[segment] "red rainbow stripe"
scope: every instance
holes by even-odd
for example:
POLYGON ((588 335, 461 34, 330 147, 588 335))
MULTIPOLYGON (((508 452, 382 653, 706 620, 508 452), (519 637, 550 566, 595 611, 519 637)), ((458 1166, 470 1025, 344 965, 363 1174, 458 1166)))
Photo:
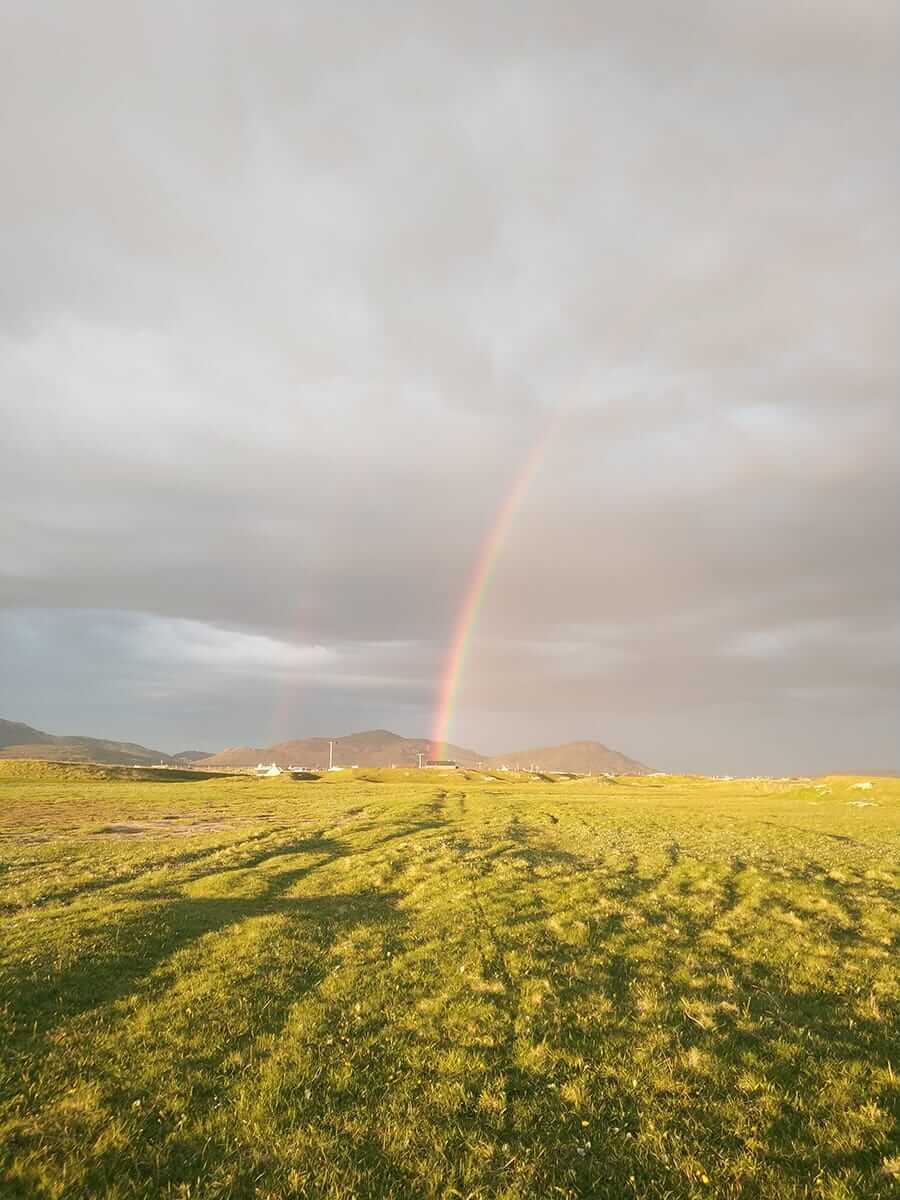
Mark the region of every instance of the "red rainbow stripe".
POLYGON ((496 564, 512 524, 545 457, 551 429, 538 441, 514 479, 480 548, 465 590, 463 602, 456 620, 452 638, 445 660, 438 690, 431 735, 432 753, 437 758, 445 757, 449 733, 461 680, 466 664, 473 634, 496 564))

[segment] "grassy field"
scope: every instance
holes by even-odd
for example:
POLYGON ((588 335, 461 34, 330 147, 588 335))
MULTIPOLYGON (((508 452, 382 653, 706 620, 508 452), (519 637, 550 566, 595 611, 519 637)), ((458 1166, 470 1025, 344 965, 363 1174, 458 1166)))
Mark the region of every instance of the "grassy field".
POLYGON ((127 772, 0 762, 0 1195, 4 1197, 210 1198, 367 1197, 682 1197, 877 1198, 900 1191, 898 987, 900 780, 746 781, 672 778, 558 781, 461 773, 346 772, 314 781, 129 777, 127 772))

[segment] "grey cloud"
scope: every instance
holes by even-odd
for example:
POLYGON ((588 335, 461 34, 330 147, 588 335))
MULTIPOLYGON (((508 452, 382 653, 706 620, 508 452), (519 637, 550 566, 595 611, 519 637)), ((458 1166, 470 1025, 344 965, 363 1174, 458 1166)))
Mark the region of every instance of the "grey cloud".
POLYGON ((0 15, 0 132, 9 169, 0 197, 0 605, 0 710, 39 725, 179 743, 262 739, 284 674, 301 700, 279 703, 280 735, 397 722, 424 734, 443 655, 476 553, 527 454, 544 438, 545 456, 494 570, 464 679, 456 739, 489 750, 557 737, 594 736, 662 765, 770 770, 826 768, 843 719, 848 755, 888 767, 895 759, 890 713, 898 717, 898 302, 897 9, 874 0, 848 8, 827 4, 708 4, 685 11, 667 4, 363 5, 197 3, 188 5, 9 3, 0 15), (87 660, 108 636, 116 651, 87 660), (242 670, 222 665, 230 644, 242 670))

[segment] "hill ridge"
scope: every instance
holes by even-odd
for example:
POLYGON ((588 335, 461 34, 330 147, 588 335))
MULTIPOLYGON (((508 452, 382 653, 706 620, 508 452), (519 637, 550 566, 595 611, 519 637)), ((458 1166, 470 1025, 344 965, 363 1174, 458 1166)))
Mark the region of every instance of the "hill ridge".
MULTIPOLYGON (((319 736, 287 740, 264 747, 243 746, 230 748, 202 761, 204 766, 254 766, 259 762, 274 762, 279 766, 300 766, 312 769, 325 769, 329 764, 332 742, 334 765, 356 765, 368 767, 417 766, 420 758, 427 759, 436 755, 436 743, 426 738, 407 738, 388 730, 375 729, 334 737, 319 736)), ((488 757, 463 747, 449 746, 441 754, 464 766, 474 766, 488 757)))
POLYGON ((462 766, 493 768, 511 766, 582 773, 643 774, 650 770, 644 764, 599 742, 582 739, 554 746, 531 748, 498 755, 487 755, 466 747, 451 745, 440 747, 429 738, 407 738, 383 727, 334 737, 321 736, 289 739, 266 746, 236 745, 213 754, 189 750, 173 756, 138 743, 76 735, 54 735, 23 723, 0 719, 0 758, 59 759, 125 765, 176 765, 187 761, 202 767, 254 767, 260 762, 274 762, 280 766, 301 766, 320 770, 328 767, 332 742, 334 765, 367 767, 418 766, 419 761, 435 757, 448 758, 462 766))
POLYGON ((387 730, 378 729, 335 737, 314 737, 288 740, 265 747, 233 747, 202 761, 205 766, 254 766, 259 762, 274 762, 279 766, 303 766, 312 769, 324 769, 329 764, 329 743, 334 742, 334 764, 371 767, 418 766, 419 756, 447 758, 465 767, 534 766, 538 769, 591 773, 646 774, 652 769, 636 760, 597 741, 581 739, 555 746, 534 748, 493 756, 455 745, 440 748, 430 739, 406 738, 387 730))
POLYGON ((20 758, 57 759, 125 765, 176 764, 179 760, 175 757, 137 743, 77 735, 54 735, 19 722, 10 721, 0 718, 0 758, 20 758))
POLYGON ((582 739, 554 746, 530 748, 491 758, 488 764, 493 767, 520 765, 524 768, 534 767, 543 771, 572 771, 578 773, 649 774, 652 769, 638 761, 597 741, 582 739))

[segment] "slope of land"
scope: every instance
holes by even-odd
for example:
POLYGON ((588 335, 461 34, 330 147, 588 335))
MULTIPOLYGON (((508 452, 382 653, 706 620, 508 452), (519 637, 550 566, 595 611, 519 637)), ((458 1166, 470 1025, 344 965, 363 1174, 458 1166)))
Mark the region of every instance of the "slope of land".
MULTIPOLYGON (((645 774, 650 769, 634 760, 595 741, 577 741, 558 746, 517 751, 510 754, 488 757, 473 750, 452 745, 438 749, 434 743, 426 739, 410 739, 382 729, 334 738, 334 763, 341 765, 356 765, 368 767, 417 766, 420 754, 427 759, 439 754, 465 767, 506 767, 580 773, 645 774)), ((265 747, 243 746, 227 749, 202 761, 205 767, 246 767, 273 762, 282 767, 292 765, 321 770, 329 765, 329 738, 308 738, 283 742, 265 747)))
POLYGON ((0 757, 145 765, 193 763, 214 769, 254 767, 261 762, 320 771, 329 766, 329 741, 333 740, 335 765, 368 767, 417 766, 420 758, 446 757, 465 767, 504 767, 580 773, 647 774, 648 768, 620 753, 594 741, 576 741, 559 746, 517 751, 491 758, 470 749, 452 745, 439 748, 428 739, 406 738, 381 728, 329 739, 322 737, 291 740, 264 747, 246 745, 229 748, 215 754, 190 749, 171 756, 138 744, 74 735, 56 736, 17 722, 0 720, 0 757))
POLYGON ((0 758, 41 758, 57 760, 146 765, 162 763, 172 764, 176 761, 173 757, 138 744, 74 735, 53 735, 17 722, 0 720, 0 758))
MULTIPOLYGON (((369 767, 417 766, 420 754, 429 759, 434 751, 433 743, 425 739, 409 739, 385 730, 373 730, 334 738, 334 763, 340 765, 357 765, 369 767)), ((204 766, 220 766, 243 767, 273 762, 280 766, 296 765, 315 770, 325 769, 329 764, 329 739, 319 737, 287 741, 264 747, 243 746, 227 749, 202 761, 204 766)), ((441 754, 463 765, 474 765, 483 756, 462 747, 450 746, 441 754)))
POLYGON ((83 761, 15 758, 0 760, 0 783, 13 781, 83 783, 105 781, 162 783, 167 784, 229 778, 229 773, 185 766, 181 768, 168 766, 103 763, 83 761))
POLYGON ((51 743, 55 740, 53 736, 23 723, 0 719, 0 749, 18 745, 51 743))
POLYGON ((889 1200, 900 1177, 897 1145, 900 784, 897 780, 740 781, 662 777, 531 782, 516 776, 373 769, 302 782, 241 776, 159 785, 90 775, 96 769, 0 762, 0 1194, 13 1200, 145 1200, 152 1196, 251 1199, 476 1197, 480 1200, 595 1197, 605 1200, 889 1200))
POLYGON ((491 758, 488 762, 491 766, 518 766, 550 772, 561 771, 580 773, 643 774, 649 773, 649 768, 619 752, 611 749, 595 741, 576 741, 557 746, 526 749, 491 758))

